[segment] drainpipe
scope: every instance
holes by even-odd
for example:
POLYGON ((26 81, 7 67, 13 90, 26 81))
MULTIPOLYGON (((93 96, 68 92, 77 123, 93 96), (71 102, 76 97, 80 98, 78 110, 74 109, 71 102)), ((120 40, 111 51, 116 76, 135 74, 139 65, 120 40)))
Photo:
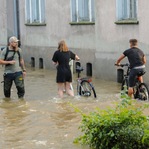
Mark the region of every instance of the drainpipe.
MULTIPOLYGON (((15 26, 14 27, 15 33, 18 39, 20 40, 20 19, 19 21, 20 17, 19 19, 20 15, 19 8, 19 0, 14 0, 14 24, 15 26)), ((19 41, 19 48, 21 44, 19 41)))

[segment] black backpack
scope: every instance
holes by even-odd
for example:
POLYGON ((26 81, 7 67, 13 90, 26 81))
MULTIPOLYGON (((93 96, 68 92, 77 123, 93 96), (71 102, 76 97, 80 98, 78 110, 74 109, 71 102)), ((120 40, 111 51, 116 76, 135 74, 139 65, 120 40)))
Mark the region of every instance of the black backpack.
MULTIPOLYGON (((6 48, 6 52, 4 60, 7 60, 7 58, 9 51, 10 51, 8 47, 6 48)), ((15 53, 17 52, 19 57, 19 66, 20 64, 20 52, 18 51, 14 51, 14 53, 12 57, 14 58, 15 53)))

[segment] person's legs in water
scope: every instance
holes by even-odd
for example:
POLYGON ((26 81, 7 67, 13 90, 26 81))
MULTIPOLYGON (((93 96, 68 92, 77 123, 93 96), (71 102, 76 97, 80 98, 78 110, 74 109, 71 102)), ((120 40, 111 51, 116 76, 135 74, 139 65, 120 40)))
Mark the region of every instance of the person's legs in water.
POLYGON ((71 85, 71 82, 66 82, 66 93, 71 96, 74 96, 74 92, 72 88, 71 87, 72 83, 71 85))
POLYGON ((6 98, 10 98, 11 94, 11 89, 13 82, 13 77, 7 74, 4 74, 4 94, 6 98))
POLYGON ((25 93, 25 89, 24 84, 23 74, 20 72, 15 74, 15 79, 14 80, 17 90, 18 98, 23 98, 25 93))
MULTIPOLYGON (((134 98, 133 95, 134 92, 133 87, 135 86, 136 80, 138 76, 138 72, 141 70, 137 69, 131 69, 130 71, 129 78, 129 82, 128 95, 130 98, 134 98)), ((140 82, 143 82, 143 78, 141 75, 139 78, 140 82)))
POLYGON ((128 94, 132 99, 133 97, 133 92, 134 92, 133 88, 135 85, 136 79, 138 79, 142 84, 143 82, 143 77, 141 76, 138 77, 138 74, 143 71, 145 70, 142 69, 131 69, 129 76, 129 83, 128 94))
POLYGON ((130 98, 134 98, 133 95, 133 87, 129 87, 128 90, 128 95, 130 98))
POLYGON ((137 70, 137 74, 138 74, 140 75, 136 78, 142 83, 143 83, 143 76, 145 73, 145 68, 142 68, 137 70))
POLYGON ((142 84, 143 82, 143 77, 141 76, 139 76, 138 79, 142 84))
MULTIPOLYGON (((66 84, 65 82, 63 91, 66 92, 66 84)), ((70 85, 70 89, 73 90, 73 87, 71 82, 70 85)))
POLYGON ((137 74, 137 70, 135 69, 131 69, 129 75, 129 80, 128 84, 129 82, 128 92, 128 96, 131 98, 133 98, 133 87, 134 87, 137 74))
POLYGON ((60 98, 63 98, 64 85, 64 83, 57 83, 58 87, 58 94, 60 98))

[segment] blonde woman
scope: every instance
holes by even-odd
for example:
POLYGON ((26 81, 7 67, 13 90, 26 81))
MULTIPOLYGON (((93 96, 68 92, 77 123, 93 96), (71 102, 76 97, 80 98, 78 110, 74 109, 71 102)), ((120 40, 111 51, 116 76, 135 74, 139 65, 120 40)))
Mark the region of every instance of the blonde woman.
POLYGON ((75 60, 79 60, 79 57, 71 51, 68 48, 64 40, 63 40, 58 43, 58 50, 56 51, 55 52, 53 56, 52 60, 55 65, 57 65, 57 75, 56 80, 58 87, 58 94, 60 98, 63 98, 63 92, 64 88, 66 89, 66 93, 71 96, 74 96, 74 94, 73 90, 70 89, 70 87, 72 80, 72 76, 69 64, 69 60, 71 59, 75 60))

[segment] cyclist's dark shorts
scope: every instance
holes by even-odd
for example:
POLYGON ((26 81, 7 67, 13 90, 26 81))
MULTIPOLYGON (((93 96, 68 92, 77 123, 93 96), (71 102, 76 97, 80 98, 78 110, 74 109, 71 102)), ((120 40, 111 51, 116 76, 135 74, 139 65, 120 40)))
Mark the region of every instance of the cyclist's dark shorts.
POLYGON ((136 78, 138 75, 139 74, 142 72, 146 71, 145 70, 144 68, 139 68, 141 69, 132 69, 130 70, 129 79, 129 87, 134 87, 135 85, 136 78))

